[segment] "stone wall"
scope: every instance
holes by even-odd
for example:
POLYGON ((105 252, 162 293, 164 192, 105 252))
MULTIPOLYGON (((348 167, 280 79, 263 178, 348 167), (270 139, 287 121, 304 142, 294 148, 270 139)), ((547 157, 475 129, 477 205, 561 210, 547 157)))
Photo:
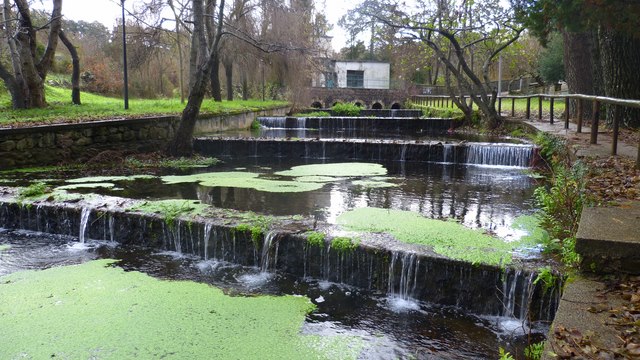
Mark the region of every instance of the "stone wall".
MULTIPOLYGON (((163 149, 174 134, 180 119, 174 116, 164 116, 134 119, 107 120, 68 124, 59 124, 10 129, 0 129, 0 170, 18 167, 53 165, 65 161, 86 161, 105 151, 115 151, 138 152, 155 151, 163 149)), ((255 116, 282 115, 286 112, 286 107, 270 110, 213 116, 201 116, 196 125, 195 133, 199 134, 230 129, 249 128, 255 116)))

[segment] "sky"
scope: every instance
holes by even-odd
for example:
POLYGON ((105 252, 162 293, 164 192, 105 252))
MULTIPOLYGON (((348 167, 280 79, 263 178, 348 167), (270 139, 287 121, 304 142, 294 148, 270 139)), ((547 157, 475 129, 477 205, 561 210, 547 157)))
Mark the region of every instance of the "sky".
MULTIPOLYGON (((77 21, 82 20, 89 22, 98 21, 110 28, 121 18, 120 0, 64 0, 63 5, 63 15, 68 19, 77 21)), ((332 42, 333 49, 337 52, 346 45, 346 32, 337 26, 338 21, 358 0, 315 0, 317 10, 323 10, 329 22, 333 24, 335 28, 328 34, 333 37, 332 42)), ((129 10, 137 1, 135 0, 126 0, 125 7, 129 10)), ((47 0, 43 2, 49 3, 47 0)))

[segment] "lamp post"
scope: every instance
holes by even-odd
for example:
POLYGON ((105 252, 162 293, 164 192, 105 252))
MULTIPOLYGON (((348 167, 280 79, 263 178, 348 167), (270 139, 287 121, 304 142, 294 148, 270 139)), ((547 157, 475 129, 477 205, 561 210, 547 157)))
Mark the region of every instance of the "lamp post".
POLYGON ((122 10, 122 29, 123 53, 123 66, 124 88, 124 108, 125 110, 129 109, 128 79, 127 61, 126 44, 126 33, 125 10, 124 5, 126 0, 121 0, 122 10))

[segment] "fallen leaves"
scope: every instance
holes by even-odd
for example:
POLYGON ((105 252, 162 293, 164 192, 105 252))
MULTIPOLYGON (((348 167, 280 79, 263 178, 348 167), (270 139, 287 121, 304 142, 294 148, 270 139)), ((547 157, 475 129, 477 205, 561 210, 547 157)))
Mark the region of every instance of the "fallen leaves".
POLYGON ((591 197, 595 199, 597 203, 606 203, 614 201, 629 200, 640 200, 640 169, 635 169, 635 161, 631 159, 620 157, 608 157, 610 158, 592 160, 588 162, 589 167, 591 170, 587 185, 587 191, 591 197))

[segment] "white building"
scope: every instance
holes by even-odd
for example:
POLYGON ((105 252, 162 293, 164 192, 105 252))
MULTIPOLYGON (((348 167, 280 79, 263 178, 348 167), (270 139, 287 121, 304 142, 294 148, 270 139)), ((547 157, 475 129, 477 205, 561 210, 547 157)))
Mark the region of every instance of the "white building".
POLYGON ((313 87, 342 88, 389 89, 390 83, 390 63, 370 61, 348 61, 330 60, 327 64, 325 72, 314 77, 313 82, 313 87))

